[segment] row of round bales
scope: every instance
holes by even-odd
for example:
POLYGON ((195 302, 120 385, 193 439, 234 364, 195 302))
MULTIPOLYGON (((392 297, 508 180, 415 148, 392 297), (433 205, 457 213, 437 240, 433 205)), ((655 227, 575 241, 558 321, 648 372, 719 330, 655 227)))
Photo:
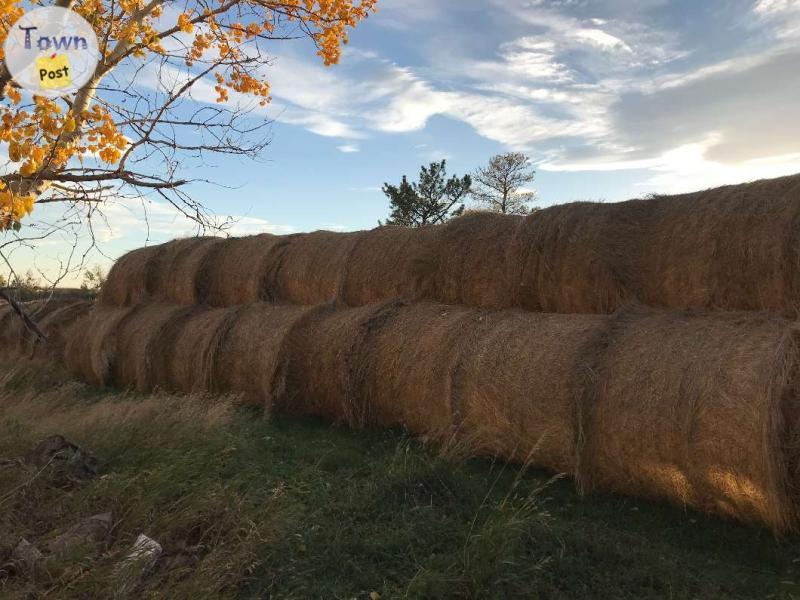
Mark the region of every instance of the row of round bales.
POLYGON ((682 195, 614 203, 579 202, 543 209, 525 217, 472 213, 440 226, 417 229, 386 227, 354 233, 319 232, 284 236, 264 235, 227 239, 212 237, 184 239, 136 250, 122 257, 111 270, 100 301, 108 306, 152 301, 225 307, 263 301, 310 305, 333 302, 355 307, 400 297, 487 308, 520 308, 536 312, 608 314, 631 303, 678 309, 765 310, 796 317, 800 286, 800 175, 682 195))
POLYGON ((611 315, 558 315, 515 310, 497 311, 424 302, 392 301, 351 308, 334 305, 306 306, 257 303, 226 308, 149 303, 120 307, 98 305, 78 318, 66 335, 61 357, 72 371, 91 384, 186 392, 234 393, 278 413, 316 415, 354 427, 400 426, 423 438, 571 475, 582 491, 603 490, 659 498, 748 521, 762 522, 778 533, 797 530, 800 523, 800 350, 797 324, 781 317, 749 313, 685 313, 630 309, 611 315))

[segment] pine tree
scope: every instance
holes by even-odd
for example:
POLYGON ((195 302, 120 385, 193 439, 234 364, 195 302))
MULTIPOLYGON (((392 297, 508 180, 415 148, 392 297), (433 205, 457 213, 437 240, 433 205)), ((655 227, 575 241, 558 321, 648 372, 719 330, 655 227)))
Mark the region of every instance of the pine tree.
POLYGON ((390 200, 392 212, 385 225, 417 227, 441 223, 454 216, 460 215, 464 209, 463 199, 469 194, 472 182, 469 174, 460 179, 456 174, 447 180, 446 160, 421 167, 419 182, 410 183, 404 174, 399 187, 384 183, 383 192, 390 200))

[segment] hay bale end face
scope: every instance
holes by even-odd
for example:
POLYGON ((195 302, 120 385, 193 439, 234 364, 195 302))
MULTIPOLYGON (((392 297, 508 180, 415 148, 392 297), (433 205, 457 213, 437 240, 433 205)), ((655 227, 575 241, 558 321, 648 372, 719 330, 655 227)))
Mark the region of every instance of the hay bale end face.
POLYGON ((69 330, 74 323, 86 315, 94 305, 94 301, 67 301, 61 303, 57 308, 39 320, 38 325, 47 338, 46 342, 38 339, 27 331, 24 338, 28 345, 26 352, 30 357, 51 357, 58 361, 63 361, 69 330))
POLYGON ((195 304, 198 300, 196 296, 196 281, 206 258, 217 247, 225 241, 221 238, 215 237, 200 237, 178 240, 165 244, 157 259, 151 263, 148 284, 149 295, 154 299, 161 302, 188 305, 195 304))
POLYGON ((142 392, 152 391, 156 386, 153 371, 153 357, 158 339, 162 332, 181 310, 180 306, 157 304, 139 304, 118 321, 115 334, 119 340, 116 355, 112 365, 111 379, 116 386, 132 388, 142 392))
POLYGON ((152 375, 151 386, 186 393, 212 391, 214 366, 220 342, 226 331, 233 325, 237 309, 209 308, 193 306, 175 312, 172 319, 168 320, 150 344, 148 354, 150 358, 152 375))

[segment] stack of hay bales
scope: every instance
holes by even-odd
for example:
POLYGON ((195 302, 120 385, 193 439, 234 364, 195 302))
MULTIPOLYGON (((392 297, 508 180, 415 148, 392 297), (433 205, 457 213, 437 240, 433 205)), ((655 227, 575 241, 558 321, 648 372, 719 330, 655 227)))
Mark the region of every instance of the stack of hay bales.
POLYGON ((199 238, 179 240, 135 251, 121 258, 110 272, 100 302, 115 305, 152 301, 225 307, 262 301, 313 305, 334 302, 352 307, 399 298, 499 309, 515 307, 538 312, 608 314, 633 302, 669 309, 765 310, 796 317, 800 290, 800 175, 689 194, 617 203, 572 203, 537 211, 526 217, 473 213, 442 226, 419 229, 385 227, 358 233, 319 232, 286 236, 263 235, 239 239, 199 238))
POLYGON ((238 392, 247 400, 286 414, 315 414, 352 427, 402 426, 425 439, 462 443, 477 452, 570 474, 582 491, 605 490, 659 498, 748 521, 761 522, 780 533, 800 527, 800 332, 795 322, 799 261, 797 227, 800 214, 800 176, 686 195, 614 204, 579 203, 539 211, 526 218, 473 214, 427 230, 384 228, 366 232, 181 240, 129 253, 115 264, 98 304, 76 322, 66 339, 65 361, 76 374, 96 384, 183 391, 238 392))

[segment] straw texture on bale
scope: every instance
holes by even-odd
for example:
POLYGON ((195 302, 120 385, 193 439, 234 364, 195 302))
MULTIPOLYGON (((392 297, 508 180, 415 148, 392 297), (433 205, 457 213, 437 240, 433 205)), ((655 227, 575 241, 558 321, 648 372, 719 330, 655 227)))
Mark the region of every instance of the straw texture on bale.
POLYGON ((517 310, 491 311, 429 303, 393 301, 355 308, 278 306, 263 303, 225 309, 151 305, 115 308, 97 306, 71 328, 65 355, 74 371, 89 381, 187 392, 216 391, 243 393, 250 401, 292 414, 312 414, 352 426, 402 426, 418 436, 443 442, 462 440, 477 453, 501 457, 572 475, 583 490, 602 489, 653 497, 766 524, 778 532, 796 530, 800 521, 800 332, 792 321, 765 314, 669 313, 635 308, 609 316, 540 314, 517 310))
POLYGON ((354 246, 347 262, 339 300, 346 305, 359 306, 392 299, 409 299, 432 298, 434 293, 432 280, 436 267, 436 251, 435 241, 440 228, 430 227, 418 229, 390 226, 386 226, 363 232, 354 246))
POLYGON ((642 243, 649 206, 646 202, 634 202, 621 204, 575 203, 562 205, 535 212, 525 218, 516 231, 509 254, 507 277, 516 284, 513 305, 530 311, 565 313, 610 313, 637 298, 637 278, 643 275, 637 263, 641 252, 638 246, 642 243))
POLYGON ((571 475, 581 481, 580 451, 583 434, 583 411, 592 398, 591 381, 584 376, 589 352, 593 350, 594 341, 602 337, 609 323, 609 317, 598 315, 536 315, 517 310, 488 313, 467 347, 459 374, 457 403, 460 408, 461 432, 477 453, 531 464, 571 475))
POLYGON ((40 340, 35 334, 27 329, 18 315, 7 304, 0 309, 0 343, 3 351, 10 352, 28 358, 50 356, 58 360, 62 360, 65 341, 64 330, 88 311, 92 303, 87 301, 49 299, 22 303, 22 308, 36 323, 42 333, 47 337, 47 341, 40 340))
POLYGON ((465 307, 421 303, 399 306, 383 325, 374 332, 369 350, 365 355, 364 364, 367 370, 364 380, 363 393, 369 404, 372 424, 387 426, 401 426, 421 437, 446 441, 453 436, 455 422, 453 400, 454 374, 464 354, 469 351, 469 337, 482 315, 482 311, 471 310, 465 307))
POLYGON ((190 305, 197 302, 195 283, 207 257, 218 246, 223 243, 224 239, 213 237, 200 237, 176 240, 163 245, 161 251, 153 259, 148 268, 147 288, 149 297, 156 301, 190 305))
POLYGON ((97 304, 82 317, 76 320, 64 334, 67 339, 64 352, 65 364, 74 375, 95 386, 104 387, 112 383, 112 366, 116 358, 118 347, 117 329, 119 322, 129 313, 135 310, 135 306, 121 308, 97 304))
POLYGON ((297 322, 314 309, 309 307, 279 306, 260 303, 243 307, 238 311, 233 322, 221 338, 214 363, 213 391, 242 394, 246 402, 270 409, 277 399, 286 396, 285 365, 288 348, 284 342, 297 322))
POLYGON ((139 304, 129 311, 117 322, 115 334, 118 341, 116 354, 113 358, 110 376, 116 386, 133 388, 142 392, 151 391, 155 386, 153 357, 157 351, 156 344, 164 329, 182 309, 180 306, 159 304, 139 304))
POLYGON ((105 281, 102 286, 98 299, 101 304, 110 305, 126 305, 138 303, 148 299, 148 275, 151 263, 159 253, 164 250, 164 245, 155 245, 136 249, 125 254, 116 261, 110 270, 105 281))
POLYGON ((54 310, 45 315, 38 317, 37 325, 48 340, 43 341, 29 332, 23 333, 24 355, 32 357, 49 357, 62 361, 66 345, 69 331, 73 324, 87 314, 94 305, 94 301, 63 301, 55 303, 54 310))
POLYGON ((282 255, 293 236, 277 236, 269 234, 227 239, 213 247, 206 256, 204 262, 196 276, 195 283, 195 292, 198 302, 217 307, 224 307, 270 300, 272 295, 270 279, 280 264, 282 255))
POLYGON ((149 353, 151 380, 151 387, 157 387, 186 393, 212 391, 213 385, 214 363, 220 343, 228 328, 233 325, 238 309, 209 308, 193 306, 174 313, 172 318, 165 323, 149 345, 149 353))
POLYGON ((642 251, 642 302, 669 307, 704 307, 737 310, 765 310, 796 315, 800 293, 800 194, 800 175, 786 177, 653 200, 651 207, 653 225, 642 251))
POLYGON ((519 217, 515 216, 487 213, 470 213, 450 221, 438 230, 432 250, 431 262, 436 264, 432 297, 445 304, 461 304, 478 307, 506 308, 514 305, 515 282, 509 270, 511 243, 522 221, 519 217))
POLYGON ((278 401, 278 409, 293 414, 312 414, 352 426, 362 426, 372 423, 369 407, 365 404, 362 389, 362 382, 367 369, 364 359, 369 350, 372 333, 395 309, 397 303, 389 302, 338 311, 334 305, 324 305, 316 308, 297 321, 286 340, 287 350, 286 395, 278 401))
POLYGON ((791 322, 769 316, 745 314, 718 314, 711 317, 669 313, 642 313, 618 319, 597 362, 597 396, 586 417, 585 475, 591 487, 638 495, 661 497, 705 511, 735 516, 743 520, 765 522, 778 532, 797 526, 800 476, 800 355, 798 348, 800 329, 791 322))
POLYGON ((292 237, 288 244, 274 273, 270 278, 270 286, 273 291, 273 299, 305 305, 323 304, 335 301, 339 297, 347 262, 355 244, 357 244, 362 233, 342 233, 326 231, 318 231, 311 233, 292 237))
POLYGON ((575 313, 610 313, 630 303, 677 309, 765 310, 795 316, 800 289, 800 175, 787 177, 681 195, 617 203, 580 202, 542 209, 524 218, 483 213, 468 214, 441 226, 413 229, 389 227, 349 234, 326 232, 288 236, 258 236, 238 241, 203 238, 180 240, 125 256, 112 271, 102 302, 122 305, 142 299, 142 277, 147 297, 178 303, 206 302, 219 307, 261 300, 286 301, 308 305, 334 301, 354 307, 394 299, 419 299, 491 308, 517 307, 536 312, 575 313))
MULTIPOLYGON (((6 304, 2 309, 0 316, 0 336, 2 336, 3 350, 12 353, 20 353, 27 338, 27 332, 24 323, 13 310, 10 305, 6 304)), ((29 315, 35 312, 38 312, 48 305, 42 301, 31 301, 23 304, 25 310, 29 315)), ((53 304, 50 310, 54 309, 53 304)))

